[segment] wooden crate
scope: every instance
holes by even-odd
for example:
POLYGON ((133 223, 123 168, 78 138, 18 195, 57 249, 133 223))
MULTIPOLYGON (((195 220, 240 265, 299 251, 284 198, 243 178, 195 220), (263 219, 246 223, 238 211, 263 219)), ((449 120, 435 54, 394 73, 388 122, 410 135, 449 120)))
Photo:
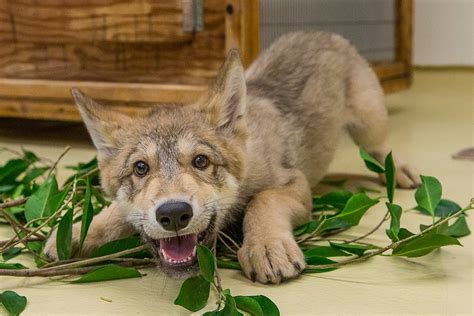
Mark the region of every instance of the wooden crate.
POLYGON ((390 93, 406 89, 412 84, 412 57, 413 7, 413 0, 396 0, 397 19, 396 38, 397 45, 395 54, 397 59, 393 62, 387 63, 378 63, 373 65, 374 69, 378 76, 386 93, 390 93))
MULTIPOLYGON (((209 80, 214 77, 223 61, 227 50, 235 47, 241 50, 244 64, 249 65, 259 52, 259 4, 257 0, 203 0, 203 31, 185 32, 183 26, 189 24, 189 11, 194 0, 142 0, 138 1, 110 0, 61 1, 57 0, 22 0, 16 1, 0 0, 0 107, 0 117, 7 117, 67 121, 79 121, 80 117, 71 99, 69 89, 74 86, 107 104, 132 114, 142 111, 152 105, 162 103, 187 103, 199 97, 206 88, 209 80)), ((398 57, 395 63, 374 65, 386 91, 393 91, 409 86, 411 75, 411 0, 397 0, 399 4, 398 57)))

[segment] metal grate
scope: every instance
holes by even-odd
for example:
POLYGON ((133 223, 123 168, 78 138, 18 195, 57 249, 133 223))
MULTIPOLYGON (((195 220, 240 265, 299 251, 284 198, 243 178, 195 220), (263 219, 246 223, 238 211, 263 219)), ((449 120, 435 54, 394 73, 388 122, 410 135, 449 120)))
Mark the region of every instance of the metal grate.
POLYGON ((396 29, 395 0, 260 0, 261 48, 265 49, 278 37, 282 34, 289 32, 301 30, 313 30, 330 31, 340 34, 352 42, 366 58, 372 61, 393 61, 395 57, 395 33, 396 29))

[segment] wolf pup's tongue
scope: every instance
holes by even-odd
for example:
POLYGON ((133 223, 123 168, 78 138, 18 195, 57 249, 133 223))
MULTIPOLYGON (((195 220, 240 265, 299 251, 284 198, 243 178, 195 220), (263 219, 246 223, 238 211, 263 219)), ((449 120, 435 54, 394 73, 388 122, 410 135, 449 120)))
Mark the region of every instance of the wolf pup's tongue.
POLYGON ((197 241, 197 234, 191 234, 187 235, 169 238, 165 238, 160 240, 160 249, 164 259, 169 263, 175 264, 180 263, 186 263, 191 261, 195 258, 197 241))

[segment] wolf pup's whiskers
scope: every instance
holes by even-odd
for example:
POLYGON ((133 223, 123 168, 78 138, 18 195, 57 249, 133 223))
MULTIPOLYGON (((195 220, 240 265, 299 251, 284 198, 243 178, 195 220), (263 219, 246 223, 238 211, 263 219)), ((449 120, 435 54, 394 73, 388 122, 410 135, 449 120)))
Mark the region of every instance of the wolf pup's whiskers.
MULTIPOLYGON (((293 237, 292 229, 310 219, 312 205, 311 190, 323 177, 333 157, 340 135, 346 129, 356 144, 365 148, 381 162, 391 148, 387 143, 387 115, 379 82, 368 64, 346 40, 336 34, 299 32, 284 35, 257 59, 245 74, 237 50, 230 51, 222 68, 205 96, 190 105, 160 105, 141 117, 131 118, 95 101, 77 89, 72 89, 72 94, 97 150, 103 188, 115 201, 94 218, 81 253, 85 256, 104 243, 138 233, 148 242, 159 267, 170 276, 181 277, 197 273, 196 247, 199 242, 211 247, 218 233, 243 214, 243 244, 236 255, 247 278, 264 283, 276 283, 298 276, 305 266, 304 256, 293 237)), ((408 165, 396 159, 398 185, 407 189, 419 185, 418 174, 408 165)), ((54 232, 45 247, 46 255, 57 260, 54 232)), ((80 223, 74 226, 73 237, 76 251, 79 245, 80 223)))

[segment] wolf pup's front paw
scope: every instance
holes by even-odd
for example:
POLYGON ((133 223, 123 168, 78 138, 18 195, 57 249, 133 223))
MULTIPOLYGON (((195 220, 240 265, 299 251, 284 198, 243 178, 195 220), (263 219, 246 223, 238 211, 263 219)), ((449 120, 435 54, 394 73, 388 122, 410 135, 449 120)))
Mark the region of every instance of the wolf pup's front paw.
POLYGON ((238 252, 238 258, 243 271, 247 277, 253 281, 257 281, 264 284, 271 283, 279 283, 287 279, 293 278, 299 275, 305 267, 304 255, 291 234, 287 233, 274 236, 267 236, 263 237, 261 233, 256 236, 246 236, 243 246, 238 252))
MULTIPOLYGON (((44 247, 44 254, 45 254, 49 261, 58 261, 59 257, 57 251, 56 243, 57 237, 57 229, 55 229, 51 234, 47 240, 44 247)), ((73 224, 72 241, 72 246, 73 254, 76 252, 79 246, 80 227, 76 223, 74 226, 73 224)))

